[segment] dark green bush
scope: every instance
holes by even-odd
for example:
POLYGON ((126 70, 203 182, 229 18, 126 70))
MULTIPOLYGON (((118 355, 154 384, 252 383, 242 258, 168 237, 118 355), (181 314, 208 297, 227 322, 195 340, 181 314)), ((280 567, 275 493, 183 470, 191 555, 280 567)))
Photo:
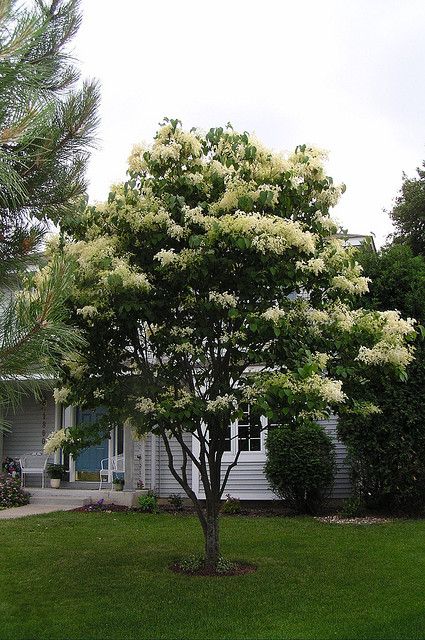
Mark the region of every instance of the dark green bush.
MULTIPOLYGON (((407 369, 407 381, 400 380, 377 367, 367 385, 352 389, 346 384, 347 394, 373 403, 379 406, 381 413, 365 416, 341 412, 337 433, 347 447, 354 491, 367 507, 416 513, 425 509, 425 406, 424 397, 425 375, 425 341, 418 335, 415 345, 415 358, 407 369)), ((420 255, 414 255, 408 246, 394 245, 385 248, 378 254, 366 249, 359 253, 358 257, 371 281, 368 294, 362 297, 362 306, 377 310, 398 309, 403 317, 415 317, 421 325, 425 325, 425 258, 420 255)))
POLYGON ((266 476, 274 492, 300 513, 315 513, 329 493, 333 483, 335 470, 335 455, 333 442, 320 425, 313 423, 305 423, 297 426, 281 426, 270 429, 267 438, 267 461, 265 467, 266 476))

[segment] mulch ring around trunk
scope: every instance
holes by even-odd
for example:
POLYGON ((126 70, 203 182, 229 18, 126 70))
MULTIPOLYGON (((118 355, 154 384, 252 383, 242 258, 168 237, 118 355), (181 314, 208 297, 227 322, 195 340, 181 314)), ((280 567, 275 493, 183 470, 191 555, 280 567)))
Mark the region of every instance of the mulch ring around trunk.
POLYGON ((328 515, 330 516, 318 517, 313 518, 320 522, 329 524, 346 525, 365 525, 384 524, 389 523, 394 521, 394 518, 391 518, 379 516, 349 517, 343 517, 339 515, 328 515))
POLYGON ((200 565, 200 567, 191 569, 183 567, 179 562, 172 563, 169 567, 172 572, 188 576, 201 577, 227 577, 238 576, 253 573, 257 570, 257 566, 247 563, 236 561, 227 564, 229 564, 228 570, 213 570, 200 565))

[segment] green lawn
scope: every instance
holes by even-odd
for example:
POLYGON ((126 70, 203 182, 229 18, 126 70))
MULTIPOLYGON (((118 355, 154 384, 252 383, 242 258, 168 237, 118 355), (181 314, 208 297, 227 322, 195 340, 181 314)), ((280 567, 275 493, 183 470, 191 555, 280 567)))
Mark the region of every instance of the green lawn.
POLYGON ((237 577, 205 578, 174 575, 166 567, 177 556, 201 550, 202 542, 198 523, 194 518, 182 516, 67 512, 0 522, 0 637, 8 640, 43 639, 224 638, 374 638, 425 638, 425 521, 404 521, 372 526, 340 526, 320 523, 308 518, 222 518, 223 554, 230 558, 246 560, 258 564, 257 573, 237 577))

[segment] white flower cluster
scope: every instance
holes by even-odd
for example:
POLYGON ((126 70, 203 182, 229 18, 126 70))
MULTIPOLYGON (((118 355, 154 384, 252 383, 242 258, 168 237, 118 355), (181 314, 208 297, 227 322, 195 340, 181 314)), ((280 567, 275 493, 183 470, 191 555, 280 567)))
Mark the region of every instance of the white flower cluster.
POLYGON ((203 213, 201 207, 190 208, 186 204, 182 209, 184 215, 184 219, 186 223, 195 224, 201 226, 205 229, 209 229, 212 225, 215 218, 211 216, 207 215, 203 213))
POLYGON ((96 272, 99 264, 107 258, 112 258, 115 254, 115 246, 116 242, 109 236, 101 236, 87 242, 82 241, 66 244, 66 251, 71 255, 75 257, 78 263, 80 268, 84 273, 89 274, 96 272))
POLYGON ((247 385, 249 386, 244 387, 243 392, 242 390, 243 399, 248 402, 252 402, 256 400, 259 394, 259 390, 254 386, 253 386, 247 385))
POLYGON ((394 310, 390 310, 379 313, 381 317, 385 322, 383 329, 383 334, 386 336, 405 336, 413 333, 416 320, 408 317, 406 321, 402 319, 399 312, 394 310))
POLYGON ((43 449, 44 453, 49 454, 53 454, 57 450, 64 446, 66 443, 71 441, 68 429, 63 429, 63 428, 56 431, 51 432, 47 437, 43 449))
POLYGON ((321 258, 313 258, 305 262, 303 261, 298 261, 296 264, 296 268, 300 269, 306 272, 311 272, 316 276, 325 270, 325 261, 321 258))
POLYGON ((96 307, 91 305, 87 305, 82 308, 77 309, 77 315, 81 315, 85 320, 94 318, 98 313, 98 311, 96 307))
POLYGON ((170 160, 178 161, 183 153, 187 156, 191 156, 198 159, 202 152, 202 147, 199 138, 193 133, 184 131, 178 127, 173 132, 172 125, 165 125, 160 129, 154 142, 150 150, 151 159, 157 162, 166 162, 170 160))
POLYGON ((315 213, 314 219, 323 229, 332 233, 336 233, 338 227, 338 223, 334 219, 327 215, 325 215, 319 210, 315 213))
POLYGON ((351 272, 350 276, 344 275, 340 275, 333 277, 331 283, 333 288, 352 294, 358 294, 360 295, 369 291, 368 283, 370 282, 370 278, 362 276, 358 276, 351 272))
POLYGON ((218 396, 212 400, 208 400, 206 406, 207 410, 211 413, 219 413, 237 407, 237 402, 236 397, 232 394, 226 394, 222 396, 218 396))
POLYGON ((197 350, 192 344, 188 342, 183 342, 185 343, 176 344, 171 347, 171 349, 172 353, 176 354, 191 355, 195 355, 197 354, 197 350))
POLYGON ((320 352, 315 352, 313 356, 314 360, 322 371, 326 368, 330 356, 326 353, 320 352))
POLYGON ((155 413, 156 409, 154 402, 149 398, 145 397, 140 397, 135 404, 135 408, 141 413, 145 415, 149 415, 153 413, 155 413))
POLYGON ((162 266, 164 267, 174 263, 179 259, 173 248, 168 250, 164 249, 155 254, 154 259, 159 261, 162 266))
POLYGON ((71 377, 77 380, 82 378, 88 367, 87 363, 81 355, 77 353, 71 353, 63 360, 63 364, 68 367, 71 377))
POLYGON ((250 214, 238 210, 234 215, 224 215, 216 221, 216 226, 223 235, 242 236, 250 239, 253 247, 263 254, 269 252, 281 255, 290 247, 294 247, 305 253, 313 253, 315 249, 315 237, 311 232, 303 230, 300 223, 270 215, 263 215, 256 213, 250 214))
POLYGON ((346 396, 342 390, 342 381, 329 379, 330 378, 313 375, 312 385, 312 389, 318 392, 321 397, 327 402, 333 404, 341 403, 346 400, 346 396))
POLYGON ((130 172, 139 174, 147 170, 147 166, 146 162, 143 157, 143 156, 147 149, 147 147, 141 144, 133 145, 128 161, 129 170, 130 172))
POLYGON ((412 361, 414 357, 413 354, 414 350, 412 346, 404 346, 401 344, 393 344, 382 339, 371 348, 363 346, 360 347, 358 355, 356 359, 370 365, 379 365, 388 364, 404 368, 412 361))
POLYGON ((174 408, 179 409, 186 409, 191 406, 193 400, 193 396, 188 392, 184 390, 180 390, 180 396, 178 399, 174 400, 174 408))
POLYGON ((209 301, 214 303, 218 306, 224 308, 236 308, 238 301, 237 297, 230 293, 226 292, 220 293, 212 290, 209 294, 209 301))
POLYGON ((180 337, 182 338, 189 337, 194 334, 194 329, 189 327, 184 327, 174 326, 169 331, 171 336, 176 337, 180 337))
POLYGON ((124 288, 133 288, 148 292, 151 286, 147 278, 146 274, 142 273, 131 267, 125 259, 121 258, 113 258, 112 265, 110 270, 105 270, 100 272, 100 281, 105 287, 109 287, 109 276, 114 275, 119 277, 124 288))
POLYGON ((278 324, 283 317, 285 317, 286 314, 284 310, 279 308, 280 307, 271 307, 261 314, 261 317, 276 324, 278 324))
POLYGON ((56 404, 66 403, 70 393, 70 389, 66 387, 61 387, 63 388, 55 388, 53 392, 54 399, 56 404))

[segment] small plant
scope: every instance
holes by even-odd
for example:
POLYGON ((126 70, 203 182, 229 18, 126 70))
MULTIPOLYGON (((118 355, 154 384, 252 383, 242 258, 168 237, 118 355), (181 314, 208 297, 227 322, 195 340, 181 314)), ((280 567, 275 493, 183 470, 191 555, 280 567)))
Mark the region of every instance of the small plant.
POLYGON ((241 502, 239 498, 233 497, 230 494, 226 494, 226 500, 222 503, 221 508, 221 513, 226 514, 232 515, 241 513, 241 502))
POLYGON ((116 487, 120 487, 122 488, 124 487, 125 481, 123 477, 121 476, 114 476, 112 482, 116 487))
POLYGON ((216 568, 216 572, 219 574, 223 574, 230 573, 234 571, 236 566, 235 563, 220 556, 218 560, 216 568))
POLYGON ((51 479, 55 479, 62 480, 65 478, 66 472, 65 466, 61 464, 55 464, 51 463, 47 465, 47 471, 48 475, 51 479))
POLYGON ((139 496, 138 501, 139 507, 143 512, 148 513, 157 513, 158 509, 157 498, 153 492, 149 492, 146 496, 139 496))
POLYGON ((28 504, 30 500, 30 494, 26 492, 21 488, 19 479, 8 475, 0 475, 0 509, 20 506, 28 504))
POLYGON ((205 561, 204 557, 200 554, 198 555, 194 554, 183 558, 176 563, 178 567, 182 572, 187 573, 195 573, 199 571, 204 567, 205 561))
MULTIPOLYGON (((175 563, 176 565, 181 572, 191 574, 202 573, 205 567, 205 559, 203 555, 194 554, 181 559, 175 563)), ((216 574, 226 574, 234 572, 236 567, 235 563, 219 556, 215 571, 216 574)))
POLYGON ((181 495, 176 493, 177 494, 170 494, 168 498, 168 500, 169 504, 173 507, 175 511, 182 511, 183 509, 183 501, 181 495))
POLYGON ((139 490, 143 490, 144 488, 144 482, 142 480, 138 480, 137 483, 136 488, 139 490))
POLYGON ((361 497, 357 495, 358 496, 353 496, 344 501, 343 506, 341 510, 341 516, 347 518, 351 518, 356 517, 362 514, 364 510, 363 501, 362 503, 361 497))
POLYGON ((21 475, 21 471, 19 461, 16 460, 10 457, 6 457, 3 461, 2 466, 3 471, 9 475, 13 477, 18 477, 21 475))

